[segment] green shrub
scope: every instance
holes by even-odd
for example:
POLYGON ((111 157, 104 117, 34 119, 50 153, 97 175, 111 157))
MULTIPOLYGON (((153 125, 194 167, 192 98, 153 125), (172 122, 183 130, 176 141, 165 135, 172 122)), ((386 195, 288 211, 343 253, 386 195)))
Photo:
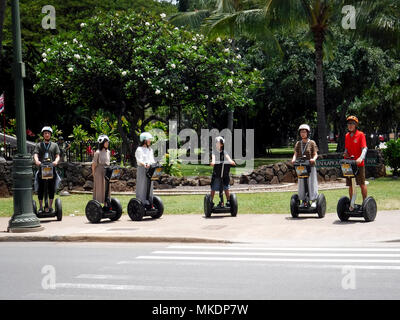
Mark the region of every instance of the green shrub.
POLYGON ((400 138, 396 140, 391 140, 386 143, 387 148, 383 149, 383 153, 386 165, 389 166, 393 169, 393 175, 397 175, 398 171, 400 167, 400 138))

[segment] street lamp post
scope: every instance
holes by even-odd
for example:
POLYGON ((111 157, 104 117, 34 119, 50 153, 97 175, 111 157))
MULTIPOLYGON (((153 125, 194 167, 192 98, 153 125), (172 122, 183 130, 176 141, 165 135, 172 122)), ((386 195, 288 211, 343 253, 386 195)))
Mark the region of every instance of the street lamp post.
POLYGON ((14 212, 9 222, 8 229, 9 232, 25 232, 40 231, 44 229, 40 224, 39 220, 33 212, 32 195, 32 160, 31 155, 27 153, 24 94, 23 78, 25 77, 25 66, 22 61, 21 38, 19 4, 19 0, 12 0, 12 17, 13 39, 14 60, 13 67, 13 73, 15 89, 16 113, 17 137, 17 153, 13 159, 13 194, 14 212))

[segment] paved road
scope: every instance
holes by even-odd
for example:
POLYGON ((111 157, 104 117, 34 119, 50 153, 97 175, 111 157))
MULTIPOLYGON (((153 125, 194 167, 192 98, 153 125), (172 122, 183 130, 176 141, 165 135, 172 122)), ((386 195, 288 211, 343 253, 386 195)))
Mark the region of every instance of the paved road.
POLYGON ((168 299, 249 299, 253 300, 266 299, 400 299, 400 246, 395 244, 385 244, 357 247, 286 247, 263 244, 197 244, 145 243, 0 243, 0 299, 142 299, 147 300, 168 299))

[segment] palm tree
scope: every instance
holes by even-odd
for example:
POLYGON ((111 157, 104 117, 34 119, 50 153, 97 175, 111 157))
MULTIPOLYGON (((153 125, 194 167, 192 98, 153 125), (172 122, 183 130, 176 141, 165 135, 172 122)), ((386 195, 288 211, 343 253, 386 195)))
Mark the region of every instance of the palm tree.
POLYGON ((4 21, 5 17, 5 13, 7 0, 0 0, 0 56, 1 54, 2 48, 3 30, 4 21))
POLYGON ((264 0, 259 8, 232 12, 214 12, 206 21, 208 38, 226 35, 230 37, 246 36, 263 41, 266 47, 276 46, 276 41, 272 40, 272 31, 282 27, 297 27, 307 25, 309 33, 314 43, 315 55, 315 65, 317 121, 319 146, 322 153, 328 153, 326 116, 325 111, 324 82, 323 64, 324 50, 331 40, 330 26, 340 23, 343 18, 342 8, 346 5, 353 5, 357 10, 357 29, 352 32, 375 39, 380 39, 380 32, 385 32, 385 37, 395 41, 398 47, 400 36, 400 12, 398 3, 394 3, 390 0, 371 1, 363 0, 264 0))

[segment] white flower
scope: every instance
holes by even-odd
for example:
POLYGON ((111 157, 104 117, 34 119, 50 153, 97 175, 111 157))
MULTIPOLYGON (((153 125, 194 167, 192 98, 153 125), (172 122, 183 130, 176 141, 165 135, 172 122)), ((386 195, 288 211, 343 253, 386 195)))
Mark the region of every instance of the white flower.
POLYGON ((47 62, 47 59, 45 58, 44 57, 43 62, 47 62))
POLYGON ((254 68, 254 71, 258 71, 258 69, 256 68, 254 68))
POLYGON ((74 44, 78 43, 77 39, 75 37, 73 40, 73 43, 76 43, 74 44))
POLYGON ((229 85, 233 85, 233 80, 232 79, 228 79, 227 82, 229 85))
POLYGON ((228 62, 229 61, 225 59, 224 61, 227 65, 228 62))
POLYGON ((126 71, 122 71, 121 75, 122 73, 122 76, 126 76, 127 74, 127 72, 126 71))
POLYGON ((170 79, 166 79, 165 83, 168 84, 171 82, 170 79))
POLYGON ((225 52, 229 52, 229 48, 225 48, 224 51, 225 52))
POLYGON ((171 64, 171 66, 174 70, 176 67, 176 65, 175 64, 171 64))
POLYGON ((242 84, 242 80, 238 80, 238 83, 241 84, 242 84))
POLYGON ((155 92, 155 94, 159 95, 161 92, 158 88, 155 92))
POLYGON ((174 95, 175 94, 171 93, 171 97, 174 97, 174 95))
POLYGON ((78 60, 80 59, 80 55, 78 54, 74 54, 74 58, 78 60))
POLYGON ((221 42, 221 38, 219 36, 216 40, 217 42, 221 42))
POLYGON ((82 28, 86 26, 86 24, 85 23, 81 23, 80 26, 82 28))
POLYGON ((46 58, 47 56, 46 52, 45 54, 44 52, 42 55, 43 58, 46 58))
POLYGON ((187 91, 189 89, 188 86, 184 86, 184 90, 187 91))
POLYGON ((193 46, 191 47, 195 50, 197 50, 197 46, 193 46))
POLYGON ((65 45, 66 45, 69 43, 67 42, 62 43, 65 45))
POLYGON ((137 73, 139 70, 137 69, 133 70, 137 73))
POLYGON ((68 69, 69 72, 73 72, 75 70, 71 67, 69 68, 68 69))
POLYGON ((209 96, 207 95, 205 95, 205 99, 208 99, 209 96))
POLYGON ((166 14, 165 13, 161 13, 160 16, 163 20, 166 16, 166 14))
POLYGON ((47 52, 50 52, 52 50, 49 48, 48 47, 47 52))
POLYGON ((89 55, 87 55, 87 58, 89 61, 92 57, 89 55))
POLYGON ((232 39, 228 39, 228 42, 231 43, 232 43, 232 39))
POLYGON ((148 81, 148 84, 151 85, 152 84, 151 81, 148 81))
POLYGON ((234 73, 234 71, 229 72, 233 75, 234 73))
POLYGON ((149 22, 145 22, 145 24, 146 26, 150 26, 150 23, 149 22))
POLYGON ((81 44, 80 43, 79 48, 82 48, 84 46, 81 44))
POLYGON ((111 66, 113 63, 113 62, 110 58, 108 61, 111 66))
POLYGON ((241 59, 241 55, 239 53, 236 57, 237 59, 241 59))
POLYGON ((177 27, 175 27, 174 30, 179 30, 179 28, 177 27))

